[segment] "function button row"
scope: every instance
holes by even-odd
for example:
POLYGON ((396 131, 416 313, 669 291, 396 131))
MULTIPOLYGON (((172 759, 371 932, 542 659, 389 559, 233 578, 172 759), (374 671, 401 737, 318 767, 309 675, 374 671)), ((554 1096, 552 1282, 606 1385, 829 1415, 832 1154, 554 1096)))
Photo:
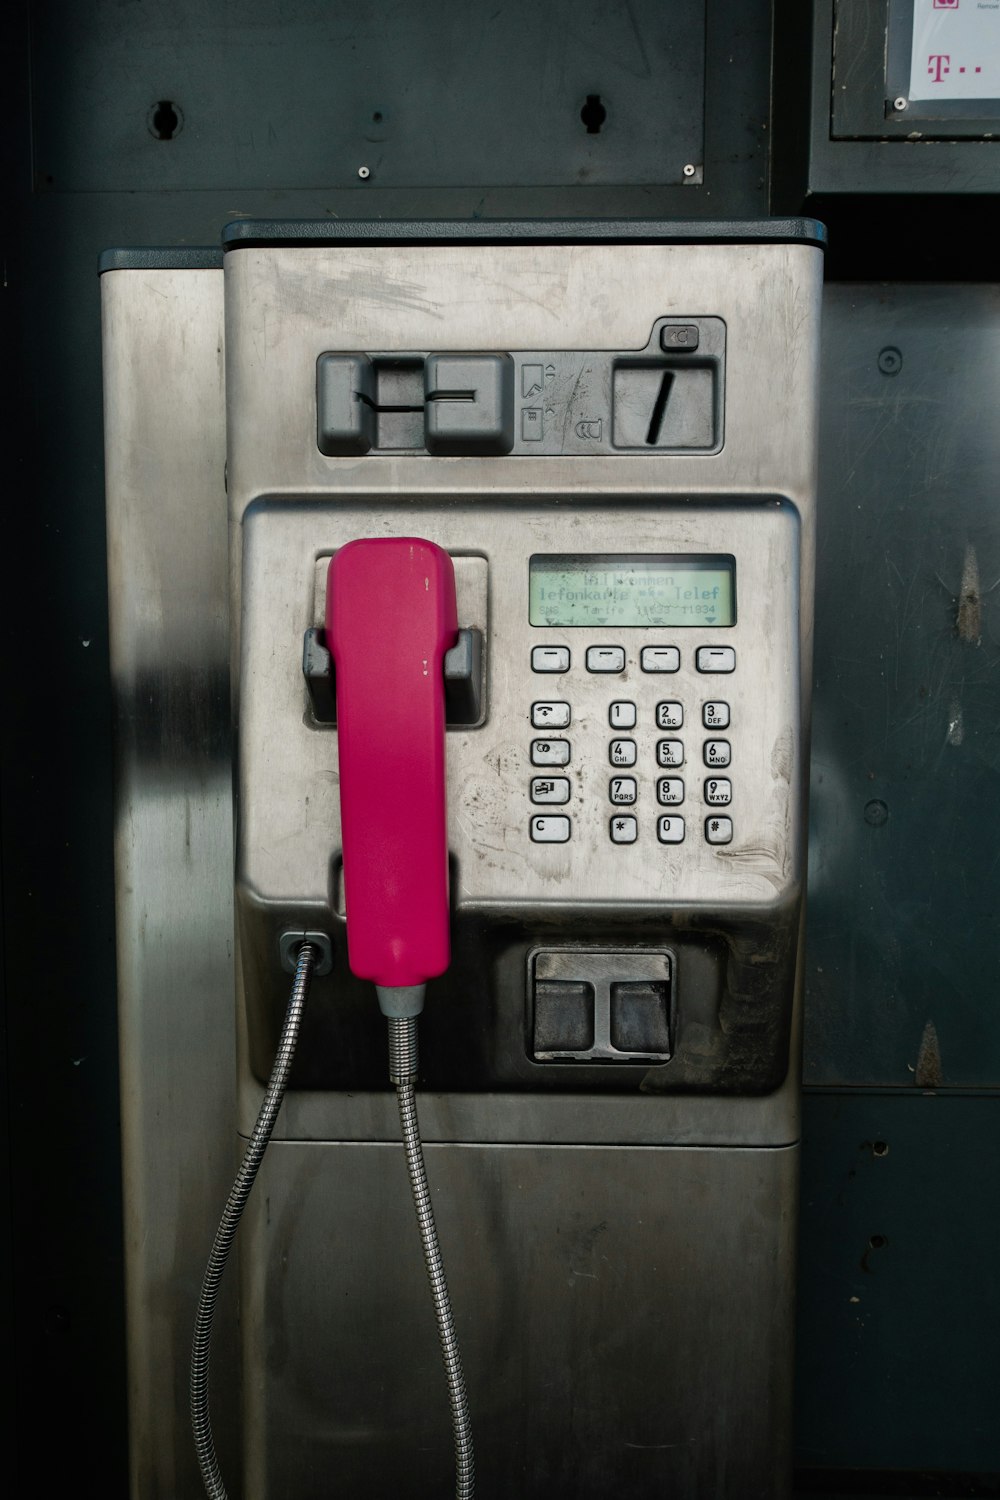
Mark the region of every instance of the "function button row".
MULTIPOLYGON (((736 660, 735 648, 731 646, 702 646, 695 649, 695 665, 698 672, 706 674, 735 672, 736 660)), ((588 646, 585 657, 587 670, 592 673, 621 673, 626 667, 626 652, 624 646, 614 645, 588 646)), ((646 646, 641 648, 639 662, 641 670, 645 673, 677 673, 681 664, 680 649, 674 646, 646 646)), ((563 673, 570 669, 570 649, 565 646, 535 646, 531 652, 531 665, 534 672, 563 673)))
POLYGON ((540 701, 532 704, 531 709, 531 725, 536 728, 567 728, 571 722, 571 706, 568 702, 556 701, 540 701))

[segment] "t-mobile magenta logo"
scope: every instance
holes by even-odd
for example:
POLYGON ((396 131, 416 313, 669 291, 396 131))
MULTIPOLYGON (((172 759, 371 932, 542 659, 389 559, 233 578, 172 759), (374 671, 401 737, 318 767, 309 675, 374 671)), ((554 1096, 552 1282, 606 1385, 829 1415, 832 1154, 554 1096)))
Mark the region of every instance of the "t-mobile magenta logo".
POLYGON ((933 0, 933 8, 940 9, 958 9, 959 5, 959 0, 933 0))
POLYGON ((931 54, 928 58, 928 72, 931 76, 933 82, 940 83, 950 71, 951 54, 931 54))

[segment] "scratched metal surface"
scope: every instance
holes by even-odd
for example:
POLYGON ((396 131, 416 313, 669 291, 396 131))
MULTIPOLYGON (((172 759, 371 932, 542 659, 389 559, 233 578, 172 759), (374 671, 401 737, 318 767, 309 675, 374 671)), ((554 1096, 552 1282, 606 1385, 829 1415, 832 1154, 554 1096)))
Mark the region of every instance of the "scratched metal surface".
POLYGON ((1000 856, 1000 430, 995 414, 1000 338, 1000 289, 993 286, 876 286, 841 284, 826 288, 824 307, 805 1062, 806 1084, 991 1088, 1000 1084, 1000 1012, 993 1001, 1000 978, 1000 925, 996 917, 1000 856))

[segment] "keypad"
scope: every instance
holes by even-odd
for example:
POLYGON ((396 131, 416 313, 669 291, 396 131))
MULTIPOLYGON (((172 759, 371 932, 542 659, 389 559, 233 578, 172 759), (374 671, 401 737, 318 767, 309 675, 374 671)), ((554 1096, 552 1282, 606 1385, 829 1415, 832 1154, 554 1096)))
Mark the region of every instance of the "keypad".
MULTIPOLYGON (((567 811, 531 813, 529 835, 535 843, 567 844, 573 837, 572 807, 601 793, 593 774, 606 752, 607 802, 613 809, 606 823, 609 842, 623 846, 648 842, 653 832, 660 845, 680 845, 693 835, 696 845, 725 846, 734 840, 732 763, 734 742, 717 734, 734 726, 732 702, 706 696, 692 676, 678 675, 673 698, 656 698, 654 683, 645 683, 635 670, 648 675, 736 673, 735 647, 694 645, 690 649, 663 642, 628 648, 613 641, 584 646, 575 673, 624 675, 635 696, 615 699, 611 683, 603 708, 593 699, 600 686, 591 680, 582 702, 574 698, 572 675, 559 684, 560 698, 537 699, 527 705, 532 730, 573 732, 530 739, 528 760, 537 773, 528 778, 530 803, 567 811), (574 777, 540 774, 568 766, 572 757, 579 769, 574 777), (676 774, 688 761, 694 770, 700 761, 704 767, 700 775, 676 774)), ((531 648, 532 671, 570 674, 572 658, 569 646, 545 644, 531 648)))

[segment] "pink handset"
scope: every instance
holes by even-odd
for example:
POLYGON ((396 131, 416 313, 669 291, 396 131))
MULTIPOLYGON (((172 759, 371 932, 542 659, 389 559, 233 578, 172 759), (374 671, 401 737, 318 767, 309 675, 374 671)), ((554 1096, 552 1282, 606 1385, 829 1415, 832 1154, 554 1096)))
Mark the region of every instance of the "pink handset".
POLYGON ((450 949, 445 770, 444 654, 455 644, 458 631, 454 571, 450 556, 435 544, 418 538, 383 538, 348 542, 332 559, 328 572, 326 637, 335 664, 342 834, 349 966, 354 974, 384 987, 418 986, 448 968, 450 949))

